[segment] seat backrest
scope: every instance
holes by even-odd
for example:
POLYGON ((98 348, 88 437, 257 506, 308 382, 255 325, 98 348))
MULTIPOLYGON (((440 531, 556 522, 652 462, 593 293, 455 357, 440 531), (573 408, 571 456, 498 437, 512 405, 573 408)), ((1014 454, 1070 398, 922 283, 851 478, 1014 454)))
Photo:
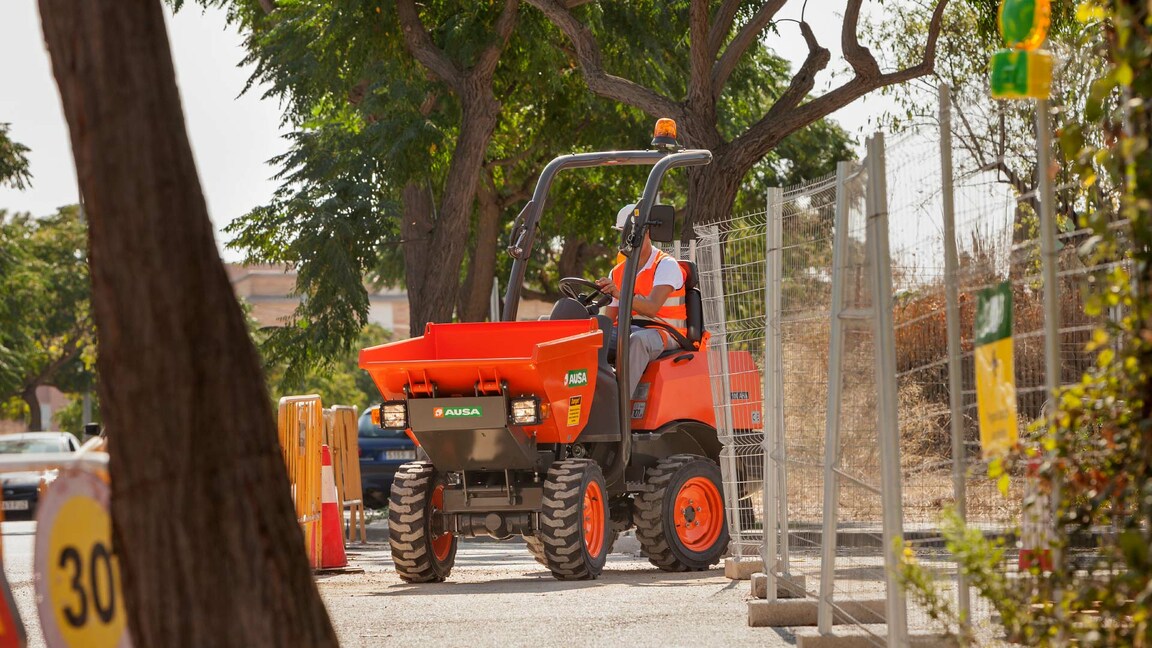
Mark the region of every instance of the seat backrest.
POLYGON ((699 282, 696 264, 692 261, 680 260, 679 263, 685 278, 685 298, 687 333, 687 338, 694 345, 698 345, 702 338, 704 329, 703 321, 702 300, 698 286, 699 282))

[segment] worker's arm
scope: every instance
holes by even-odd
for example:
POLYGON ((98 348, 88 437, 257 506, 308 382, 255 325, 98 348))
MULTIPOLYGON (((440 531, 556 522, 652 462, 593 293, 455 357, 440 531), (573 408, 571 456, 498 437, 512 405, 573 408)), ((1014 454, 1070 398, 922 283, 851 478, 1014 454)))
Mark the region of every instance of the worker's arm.
MULTIPOLYGON (((635 295, 633 301, 633 312, 649 318, 655 318, 669 296, 673 290, 673 286, 665 285, 656 285, 648 296, 635 295)), ((609 278, 602 278, 596 281, 602 292, 609 295, 619 301, 620 295, 619 289, 609 278)), ((607 306, 604 313, 610 318, 615 319, 618 313, 618 306, 607 306)))
POLYGON ((650 318, 656 318, 658 313, 673 290, 672 286, 666 285, 656 285, 653 289, 650 294, 646 296, 636 295, 633 301, 633 311, 638 314, 650 318))

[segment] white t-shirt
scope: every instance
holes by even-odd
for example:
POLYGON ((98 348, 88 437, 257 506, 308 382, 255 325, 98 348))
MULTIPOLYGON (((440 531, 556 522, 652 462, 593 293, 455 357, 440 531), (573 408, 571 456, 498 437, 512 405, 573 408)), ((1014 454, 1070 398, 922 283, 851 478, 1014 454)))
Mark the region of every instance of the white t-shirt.
MULTIPOLYGON (((684 278, 679 263, 670 256, 665 256, 655 270, 653 281, 653 287, 663 285, 671 286, 674 292, 684 286, 684 278)), ((656 259, 658 250, 653 246, 650 256, 640 271, 641 273, 651 268, 656 259)), ((619 306, 619 300, 614 298, 609 306, 619 306)))

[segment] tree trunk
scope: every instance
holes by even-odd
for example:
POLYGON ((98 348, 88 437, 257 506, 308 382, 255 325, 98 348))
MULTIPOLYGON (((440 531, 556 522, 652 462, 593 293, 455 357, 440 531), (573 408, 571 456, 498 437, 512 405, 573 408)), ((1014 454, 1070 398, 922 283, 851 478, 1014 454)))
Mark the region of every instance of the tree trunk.
POLYGON ((424 285, 429 276, 429 269, 432 245, 432 234, 435 226, 432 216, 432 197, 425 188, 414 182, 409 182, 402 191, 402 214, 401 233, 402 237, 405 269, 405 284, 409 302, 410 320, 410 337, 422 336, 426 322, 430 321, 428 314, 431 309, 426 304, 424 285))
POLYGON ((136 646, 334 646, 338 644, 306 561, 302 534, 296 521, 258 358, 219 257, 186 134, 160 3, 156 0, 39 0, 44 32, 61 96, 89 221, 93 309, 99 347, 99 394, 110 439, 113 533, 121 567, 129 628, 136 646))
POLYGON ((451 321, 461 281, 460 271, 467 251, 468 227, 485 154, 499 114, 500 106, 492 94, 491 80, 470 79, 466 91, 459 98, 462 105, 461 131, 450 164, 439 212, 431 230, 431 244, 425 259, 425 275, 421 280, 419 298, 410 300, 410 328, 414 335, 422 334, 426 323, 451 321))
POLYGON ((40 431, 44 430, 44 421, 43 423, 39 398, 36 392, 37 386, 33 385, 25 388, 21 395, 23 400, 27 405, 29 409, 29 416, 28 431, 40 431))
POLYGON ((586 276, 586 271, 589 261, 610 254, 609 248, 572 237, 565 239, 563 248, 557 262, 557 271, 560 278, 569 277, 594 278, 586 276))
POLYGON ((698 225, 712 223, 729 218, 737 196, 741 182, 751 166, 732 161, 735 151, 722 149, 718 155, 714 150, 714 159, 710 165, 689 170, 689 192, 681 238, 686 241, 695 238, 694 226, 698 225))
POLYGON ((498 252, 501 210, 494 191, 488 183, 484 182, 477 188, 477 222, 475 240, 465 282, 460 295, 458 312, 461 321, 483 321, 489 316, 491 292, 496 269, 496 256, 498 252))

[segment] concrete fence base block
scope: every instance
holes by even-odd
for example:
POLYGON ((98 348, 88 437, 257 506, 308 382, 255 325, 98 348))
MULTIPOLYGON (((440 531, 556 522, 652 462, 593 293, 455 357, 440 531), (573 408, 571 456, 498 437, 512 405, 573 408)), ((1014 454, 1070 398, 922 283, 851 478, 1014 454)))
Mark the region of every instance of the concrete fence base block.
MULTIPOLYGON (((776 598, 781 599, 805 598, 806 579, 802 575, 790 575, 785 577, 778 576, 776 580, 776 598)), ((768 578, 766 574, 756 573, 751 576, 751 590, 754 597, 760 599, 766 599, 768 578)))
MULTIPOLYGON (((807 628, 798 629, 795 633, 797 648, 875 648, 878 641, 883 645, 887 641, 886 626, 877 626, 870 632, 860 628, 837 628, 827 635, 821 635, 815 629, 807 628)), ((958 644, 954 638, 943 635, 925 634, 910 634, 908 645, 912 648, 957 648, 958 644)))
MULTIPOLYGON (((809 599, 794 599, 771 601, 755 600, 748 602, 748 622, 750 627, 796 627, 817 625, 818 612, 817 601, 809 599)), ((838 624, 861 623, 885 623, 885 601, 881 599, 875 600, 858 600, 838 601, 834 610, 833 623, 838 624)))
POLYGON ((760 572, 763 568, 763 564, 758 560, 744 560, 738 561, 733 558, 725 558, 724 569, 725 577, 731 580, 749 580, 754 573, 760 572))

